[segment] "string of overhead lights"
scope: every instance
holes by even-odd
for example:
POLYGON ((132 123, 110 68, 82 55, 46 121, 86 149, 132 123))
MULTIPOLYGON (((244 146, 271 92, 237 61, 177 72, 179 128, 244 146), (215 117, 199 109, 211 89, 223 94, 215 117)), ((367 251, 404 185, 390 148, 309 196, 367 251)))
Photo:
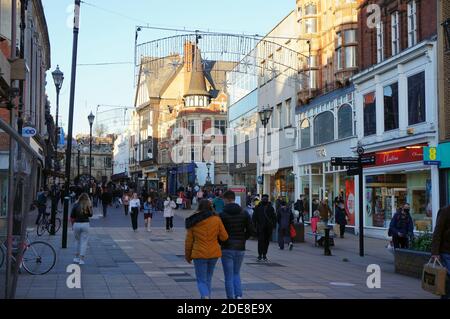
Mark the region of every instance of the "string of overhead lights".
POLYGON ((255 34, 250 34, 243 32, 218 31, 214 31, 197 29, 192 30, 186 27, 182 27, 176 26, 173 27, 152 25, 146 21, 125 15, 119 12, 102 7, 85 1, 80 2, 84 4, 105 12, 119 16, 125 19, 144 24, 136 26, 136 30, 138 31, 143 28, 156 30, 178 32, 196 33, 211 34, 226 35, 235 36, 239 36, 263 39, 263 38, 268 39, 293 40, 311 40, 308 38, 296 37, 278 36, 274 36, 255 34))

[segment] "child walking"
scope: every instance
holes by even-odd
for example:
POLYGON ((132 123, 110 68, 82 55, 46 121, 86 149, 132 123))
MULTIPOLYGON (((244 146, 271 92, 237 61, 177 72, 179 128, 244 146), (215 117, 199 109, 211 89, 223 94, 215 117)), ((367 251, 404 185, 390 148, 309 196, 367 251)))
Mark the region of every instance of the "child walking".
POLYGON ((150 196, 149 196, 144 204, 144 217, 145 227, 149 233, 150 231, 151 233, 151 223, 153 216, 154 211, 155 213, 155 206, 150 196))

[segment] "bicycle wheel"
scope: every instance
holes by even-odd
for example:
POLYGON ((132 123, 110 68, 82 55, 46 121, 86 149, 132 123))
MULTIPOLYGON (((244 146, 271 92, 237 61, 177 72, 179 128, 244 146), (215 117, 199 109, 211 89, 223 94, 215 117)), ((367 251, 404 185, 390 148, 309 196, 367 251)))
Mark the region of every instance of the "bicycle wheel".
POLYGON ((29 244, 27 248, 24 252, 23 259, 22 263, 25 270, 29 273, 33 275, 42 275, 48 273, 54 266, 56 262, 56 252, 54 248, 48 243, 39 241, 36 241, 29 244))
MULTIPOLYGON (((61 226, 61 219, 59 218, 55 218, 55 232, 56 234, 59 230, 61 226)), ((51 223, 49 226, 49 229, 51 229, 51 223)))
POLYGON ((48 227, 47 221, 43 220, 41 220, 38 225, 36 231, 37 231, 37 235, 40 236, 41 236, 47 231, 47 227, 48 227))

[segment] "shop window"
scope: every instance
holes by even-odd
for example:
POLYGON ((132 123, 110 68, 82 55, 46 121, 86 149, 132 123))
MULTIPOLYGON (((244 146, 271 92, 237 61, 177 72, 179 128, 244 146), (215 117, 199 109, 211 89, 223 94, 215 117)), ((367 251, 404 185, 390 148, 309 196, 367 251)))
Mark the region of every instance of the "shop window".
POLYGON ((327 111, 320 114, 315 117, 314 122, 314 144, 316 145, 326 143, 334 140, 334 116, 332 112, 327 111))
POLYGON ((352 128, 352 107, 348 104, 344 104, 339 108, 338 115, 338 138, 340 139, 351 136, 353 135, 352 128))
POLYGON ((425 72, 421 72, 408 78, 408 115, 409 125, 413 125, 418 123, 425 122, 425 72))
POLYGON ((384 26, 382 22, 381 22, 379 23, 378 23, 376 28, 377 36, 377 63, 381 63, 384 59, 384 26))
POLYGON ((310 123, 308 119, 306 119, 302 121, 300 127, 301 143, 300 147, 302 148, 306 148, 311 146, 311 140, 310 135, 311 137, 310 127, 310 123))
POLYGON ((376 134, 376 104, 375 91, 364 96, 363 116, 364 118, 364 136, 368 136, 371 135, 376 134))
POLYGON ((408 47, 410 47, 414 46, 417 42, 417 18, 416 11, 417 13, 416 6, 416 2, 417 1, 413 0, 409 2, 408 3, 407 7, 408 23, 408 47))
POLYGON ((384 130, 387 131, 398 129, 399 125, 398 102, 398 84, 397 82, 384 87, 384 130))

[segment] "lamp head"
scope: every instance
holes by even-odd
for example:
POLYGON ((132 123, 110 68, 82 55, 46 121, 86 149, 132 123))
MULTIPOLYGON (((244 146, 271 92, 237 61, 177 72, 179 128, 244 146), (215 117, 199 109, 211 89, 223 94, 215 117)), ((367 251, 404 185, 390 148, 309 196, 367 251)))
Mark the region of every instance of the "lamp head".
POLYGON ((92 112, 92 110, 88 117, 88 119, 90 126, 92 126, 94 122, 95 118, 95 117, 92 112))
POLYGON ((56 68, 52 73, 52 75, 54 82, 54 83, 58 91, 62 86, 63 80, 64 80, 64 76, 63 72, 60 71, 59 66, 58 64, 56 68))

